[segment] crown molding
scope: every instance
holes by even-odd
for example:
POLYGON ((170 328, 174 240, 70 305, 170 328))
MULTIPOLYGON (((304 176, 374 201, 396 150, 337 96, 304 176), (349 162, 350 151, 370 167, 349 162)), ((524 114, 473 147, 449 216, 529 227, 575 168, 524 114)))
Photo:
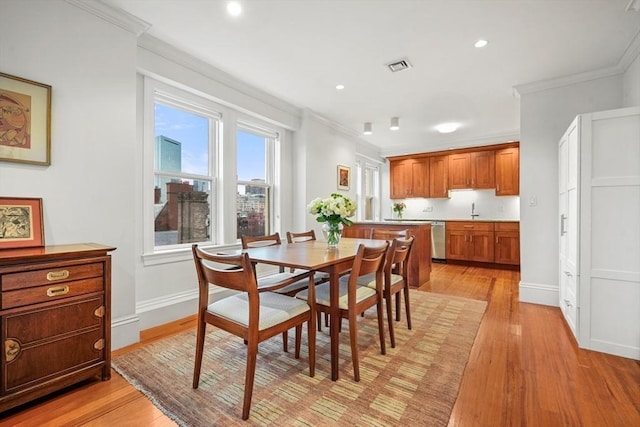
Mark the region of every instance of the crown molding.
POLYGON ((65 0, 67 3, 84 10, 98 17, 138 36, 146 32, 151 26, 151 24, 139 18, 120 9, 117 9, 107 5, 98 0, 65 0))
POLYGON ((398 146, 391 148, 382 148, 380 154, 383 158, 417 153, 443 151, 461 148, 468 148, 480 146, 498 144, 516 141, 520 140, 520 130, 512 130, 504 133, 493 134, 470 138, 464 138, 441 141, 434 144, 422 145, 414 145, 398 146))
POLYGON ((146 50, 217 82, 239 93, 261 101, 270 106, 299 118, 302 110, 297 106, 279 98, 263 90, 244 82, 225 72, 161 40, 147 33, 142 35, 138 39, 138 47, 146 50))
POLYGON ((359 140, 359 134, 354 130, 340 123, 334 121, 319 114, 314 111, 307 108, 308 109, 304 109, 304 113, 305 117, 313 119, 338 132, 342 134, 347 137, 359 140))
POLYGON ((624 52, 617 65, 610 67, 582 73, 572 75, 513 86, 514 95, 519 96, 523 94, 532 93, 571 85, 597 79, 623 74, 633 62, 640 54, 640 29, 626 47, 624 52))

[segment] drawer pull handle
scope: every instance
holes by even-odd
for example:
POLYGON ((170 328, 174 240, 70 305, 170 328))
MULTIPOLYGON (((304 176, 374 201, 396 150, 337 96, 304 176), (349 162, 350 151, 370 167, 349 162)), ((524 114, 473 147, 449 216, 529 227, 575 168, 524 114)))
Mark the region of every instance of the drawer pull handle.
POLYGON ((104 317, 105 311, 105 307, 103 306, 99 306, 94 312, 94 316, 100 318, 104 317))
POLYGON ((69 291, 69 286, 61 286, 57 287, 52 287, 48 289, 47 290, 47 296, 52 297, 63 295, 67 294, 69 291))
POLYGON ((565 299, 564 302, 565 300, 565 305, 568 307, 572 307, 572 305, 570 301, 571 300, 565 299))
POLYGON ((48 273, 47 274, 47 280, 50 281, 60 280, 68 278, 70 274, 68 270, 62 270, 58 271, 52 271, 48 273))
POLYGON ((15 340, 11 339, 7 339, 5 342, 5 353, 6 361, 9 362, 13 361, 19 354, 21 350, 21 347, 19 342, 15 340))
POLYGON ((574 276, 568 271, 564 271, 564 274, 569 277, 570 277, 574 276))
POLYGON ((99 340, 95 342, 93 346, 95 350, 100 350, 104 349, 105 343, 104 339, 99 339, 99 340))

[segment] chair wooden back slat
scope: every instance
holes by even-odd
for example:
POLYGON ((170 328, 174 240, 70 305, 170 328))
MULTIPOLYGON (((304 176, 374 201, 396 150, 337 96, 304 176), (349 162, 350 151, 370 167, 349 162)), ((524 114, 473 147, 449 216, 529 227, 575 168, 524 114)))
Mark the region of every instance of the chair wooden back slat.
POLYGON ((269 235, 261 236, 250 236, 242 235, 241 238, 242 248, 245 249, 255 247, 262 247, 266 246, 279 245, 281 244, 281 240, 280 236, 278 232, 269 235))
POLYGON ((383 284, 383 271, 385 258, 389 245, 388 243, 383 246, 375 247, 369 247, 362 244, 358 247, 357 253, 349 277, 348 287, 349 289, 349 302, 353 298, 355 302, 356 289, 358 281, 358 277, 374 273, 376 273, 376 279, 380 292, 383 284))
POLYGON ((315 232, 313 229, 308 231, 295 233, 296 232, 286 232, 288 243, 295 243, 313 240, 316 240, 315 232))

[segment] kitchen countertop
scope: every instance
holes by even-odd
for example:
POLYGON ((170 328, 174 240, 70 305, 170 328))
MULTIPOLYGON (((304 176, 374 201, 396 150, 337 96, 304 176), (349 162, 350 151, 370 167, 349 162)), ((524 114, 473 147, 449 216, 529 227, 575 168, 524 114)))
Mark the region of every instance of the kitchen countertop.
POLYGON ((419 222, 430 222, 437 221, 460 222, 464 221, 465 222, 469 221, 478 222, 519 222, 519 219, 489 219, 491 218, 471 219, 459 218, 453 219, 413 219, 409 218, 405 219, 399 219, 385 218, 383 222, 363 221, 360 222, 373 223, 398 222, 406 223, 419 222))

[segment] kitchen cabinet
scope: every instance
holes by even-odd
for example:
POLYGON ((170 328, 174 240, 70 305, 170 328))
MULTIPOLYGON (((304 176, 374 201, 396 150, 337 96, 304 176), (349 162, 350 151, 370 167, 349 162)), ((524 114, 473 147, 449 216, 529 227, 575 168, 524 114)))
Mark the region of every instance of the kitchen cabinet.
POLYGON ((390 162, 390 198, 395 199, 425 197, 429 197, 429 157, 422 157, 420 158, 413 158, 398 160, 394 160, 390 162))
POLYGON ((519 195, 519 147, 510 147, 507 148, 495 150, 495 196, 519 195))
POLYGON ((486 262, 493 263, 495 246, 494 243, 494 222, 465 221, 446 221, 446 259, 456 260, 486 262))
POLYGON ((0 412, 27 402, 78 382, 94 377, 107 381, 110 377, 110 341, 111 319, 110 311, 111 259, 108 253, 116 248, 94 244, 77 244, 0 250, 0 300, 1 336, 4 351, 0 354, 0 412))
POLYGON ((449 173, 449 161, 448 156, 444 155, 440 156, 434 156, 429 158, 429 194, 430 198, 449 198, 449 187, 448 183, 449 173))
POLYGON ((495 156, 492 150, 474 152, 453 154, 449 155, 449 189, 468 189, 470 188, 479 189, 495 188, 495 156))
POLYGON ((412 235, 415 237, 408 263, 408 281, 410 286, 417 287, 429 281, 431 268, 431 224, 428 222, 393 221, 395 222, 357 222, 350 226, 344 228, 342 237, 370 239, 374 228, 380 230, 407 230, 408 235, 412 235))
POLYGON ((519 222, 496 222, 494 225, 495 236, 494 257, 494 263, 499 264, 520 265, 520 247, 519 222))
POLYGON ((558 142, 559 170, 559 209, 558 213, 559 251, 559 305, 565 319, 576 339, 579 347, 640 360, 640 261, 640 161, 640 107, 629 108, 577 115, 558 142))

